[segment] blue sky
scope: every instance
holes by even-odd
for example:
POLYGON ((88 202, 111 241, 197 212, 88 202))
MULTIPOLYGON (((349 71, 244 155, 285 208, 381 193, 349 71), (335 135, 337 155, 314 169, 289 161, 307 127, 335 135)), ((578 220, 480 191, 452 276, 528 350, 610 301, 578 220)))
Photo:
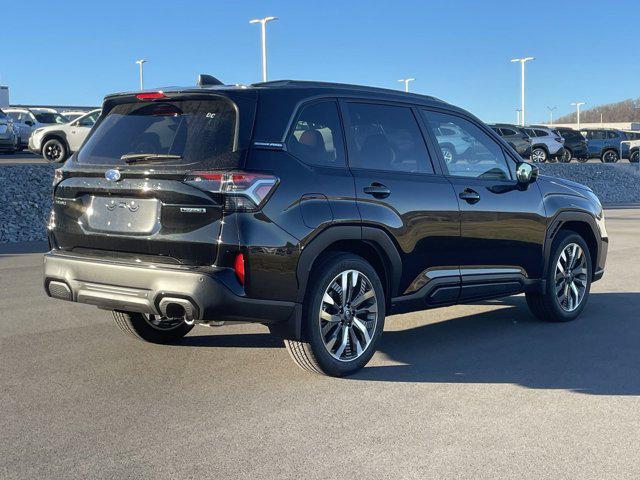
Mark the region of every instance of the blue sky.
POLYGON ((400 88, 397 79, 407 76, 417 77, 411 88, 415 92, 433 95, 470 110, 485 121, 513 121, 520 101, 520 66, 508 62, 512 57, 535 56, 536 60, 527 64, 527 120, 534 123, 548 120, 547 106, 557 106, 556 115, 572 112, 571 101, 588 101, 585 107, 640 96, 640 64, 634 51, 640 40, 640 1, 624 0, 612 4, 602 1, 493 1, 489 0, 387 1, 231 1, 169 2, 164 0, 99 2, 67 0, 60 2, 29 0, 6 2, 1 11, 11 20, 3 22, 3 48, 0 57, 1 82, 10 86, 12 103, 34 103, 98 105, 105 94, 138 88, 137 58, 145 58, 145 87, 193 84, 198 73, 211 73, 227 83, 250 83, 260 80, 259 26, 249 24, 248 19, 272 15, 280 18, 268 26, 269 78, 315 79, 400 88), (7 39, 16 41, 8 49, 7 39))

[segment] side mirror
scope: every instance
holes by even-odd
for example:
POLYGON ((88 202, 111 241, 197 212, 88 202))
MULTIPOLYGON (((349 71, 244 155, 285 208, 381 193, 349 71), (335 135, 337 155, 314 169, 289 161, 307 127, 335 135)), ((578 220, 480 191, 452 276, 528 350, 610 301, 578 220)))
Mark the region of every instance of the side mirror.
POLYGON ((522 162, 517 165, 516 170, 516 177, 519 184, 526 185, 536 181, 539 171, 538 167, 526 162, 522 162))

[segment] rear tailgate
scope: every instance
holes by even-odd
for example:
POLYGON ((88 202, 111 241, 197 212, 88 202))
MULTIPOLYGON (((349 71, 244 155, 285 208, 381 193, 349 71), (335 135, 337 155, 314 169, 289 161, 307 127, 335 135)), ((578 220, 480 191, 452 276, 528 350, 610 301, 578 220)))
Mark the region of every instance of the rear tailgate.
POLYGON ((256 101, 244 93, 234 100, 233 95, 180 93, 168 94, 153 100, 140 100, 131 95, 106 99, 101 118, 80 151, 62 169, 62 179, 55 189, 50 234, 55 247, 78 254, 122 259, 137 262, 170 263, 193 265, 214 265, 216 261, 224 224, 223 197, 218 193, 205 191, 185 182, 187 175, 194 170, 223 171, 242 167, 249 143, 256 101), (168 159, 157 159, 161 155, 170 155, 168 159), (131 160, 131 154, 143 156, 131 160))
POLYGON ((108 181, 103 177, 74 177, 64 180, 56 189, 53 208, 51 231, 58 247, 78 253, 103 255, 104 251, 118 252, 117 256, 126 258, 128 254, 135 254, 136 259, 157 262, 209 265, 216 263, 217 240, 221 233, 223 213, 220 202, 208 194, 177 180, 133 178, 122 180, 116 183, 108 181))

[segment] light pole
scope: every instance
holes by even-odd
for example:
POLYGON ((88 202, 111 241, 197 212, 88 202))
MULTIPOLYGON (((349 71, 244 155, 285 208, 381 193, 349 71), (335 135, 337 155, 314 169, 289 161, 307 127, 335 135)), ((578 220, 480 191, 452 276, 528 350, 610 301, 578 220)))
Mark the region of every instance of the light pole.
POLYGON ((521 117, 521 125, 524 126, 525 124, 525 63, 528 61, 534 60, 534 57, 527 57, 523 58, 516 58, 511 60, 511 62, 520 62, 521 66, 521 108, 522 112, 521 117))
POLYGON ((146 60, 140 59, 135 61, 135 63, 139 65, 139 72, 140 86, 140 90, 143 90, 144 88, 143 75, 143 64, 146 63, 146 60))
POLYGON ((516 125, 520 125, 520 119, 521 109, 516 109, 517 117, 517 121, 516 125))
POLYGON ((549 109, 550 115, 550 120, 549 125, 552 125, 553 123, 553 111, 557 109, 559 107, 555 106, 553 107, 547 106, 548 111, 549 109))
POLYGON ((407 78, 403 79, 399 79, 398 82, 403 82, 404 84, 404 90, 405 92, 409 92, 409 82, 414 81, 415 81, 415 78, 407 78))
POLYGON ((572 102, 571 104, 572 106, 576 106, 577 114, 577 129, 580 130, 580 106, 585 104, 587 102, 572 102))
POLYGON ((263 82, 267 82, 267 71, 266 48, 266 26, 267 22, 277 20, 277 17, 270 16, 260 19, 256 19, 250 20, 250 24, 261 23, 261 36, 262 58, 262 78, 263 82))

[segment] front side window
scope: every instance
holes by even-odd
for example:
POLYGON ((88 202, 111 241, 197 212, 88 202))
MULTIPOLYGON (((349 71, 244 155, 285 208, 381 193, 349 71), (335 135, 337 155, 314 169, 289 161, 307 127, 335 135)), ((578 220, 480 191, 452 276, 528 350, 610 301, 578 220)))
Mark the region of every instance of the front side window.
POLYGON ((526 129, 524 130, 529 137, 535 137, 537 136, 536 132, 532 129, 526 129))
POLYGON ((503 135, 508 136, 516 136, 517 134, 518 133, 514 130, 506 128, 501 128, 503 135))
POLYGON ((426 123, 435 136, 441 150, 449 175, 487 179, 510 180, 511 174, 504 152, 500 145, 479 127, 466 119, 453 115, 425 110, 421 110, 426 123), (440 137, 435 132, 443 127, 456 129, 461 134, 453 139, 440 137))
POLYGON ((611 139, 615 139, 619 137, 618 133, 614 131, 608 131, 607 134, 607 138, 611 139))
POLYGON ((549 136, 549 133, 543 130, 535 129, 534 132, 535 130, 536 137, 542 137, 549 136))
MULTIPOLYGON (((347 103, 350 122, 348 134, 350 139, 350 165, 355 168, 403 172, 428 173, 433 173, 431 162, 421 131, 411 109, 407 107, 362 103, 347 103)), ((455 128, 445 128, 438 133, 445 139, 457 135, 455 128)))
POLYGON ((344 151, 344 144, 342 135, 340 119, 338 113, 336 101, 324 101, 307 105, 302 108, 295 121, 293 130, 288 139, 287 144, 288 151, 306 163, 321 166, 342 167, 346 166, 344 151))

